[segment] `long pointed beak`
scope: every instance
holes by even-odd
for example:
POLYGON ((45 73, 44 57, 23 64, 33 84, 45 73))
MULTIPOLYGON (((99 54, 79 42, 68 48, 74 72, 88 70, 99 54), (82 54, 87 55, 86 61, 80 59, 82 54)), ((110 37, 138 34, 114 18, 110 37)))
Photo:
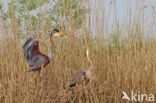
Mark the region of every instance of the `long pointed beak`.
POLYGON ((61 32, 56 32, 61 36, 68 36, 66 34, 61 32))

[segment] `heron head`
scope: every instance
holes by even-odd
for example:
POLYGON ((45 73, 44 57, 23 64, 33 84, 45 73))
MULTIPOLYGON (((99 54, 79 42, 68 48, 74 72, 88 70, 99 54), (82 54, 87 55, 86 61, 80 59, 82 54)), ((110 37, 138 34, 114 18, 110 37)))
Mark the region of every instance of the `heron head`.
POLYGON ((58 30, 60 29, 54 28, 51 33, 50 39, 52 37, 57 37, 64 36, 67 35, 63 33, 58 30))

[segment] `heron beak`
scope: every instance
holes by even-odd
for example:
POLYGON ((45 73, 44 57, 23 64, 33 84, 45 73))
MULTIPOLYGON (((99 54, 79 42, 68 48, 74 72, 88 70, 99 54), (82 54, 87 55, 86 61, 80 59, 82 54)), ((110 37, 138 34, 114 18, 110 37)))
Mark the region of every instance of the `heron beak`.
POLYGON ((65 36, 67 35, 61 32, 56 32, 61 36, 65 36))
POLYGON ((60 37, 67 35, 61 32, 57 32, 55 33, 54 34, 55 39, 56 38, 62 36, 60 37))

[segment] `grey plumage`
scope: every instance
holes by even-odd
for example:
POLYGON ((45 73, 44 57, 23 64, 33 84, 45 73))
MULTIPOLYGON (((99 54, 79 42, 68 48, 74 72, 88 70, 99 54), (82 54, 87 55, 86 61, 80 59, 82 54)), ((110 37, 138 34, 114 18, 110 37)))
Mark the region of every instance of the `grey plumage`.
POLYGON ((25 43, 23 47, 23 49, 24 49, 28 48, 29 44, 33 42, 35 39, 33 38, 29 38, 25 43))
POLYGON ((24 56, 30 66, 36 65, 34 64, 36 63, 35 60, 33 58, 33 51, 35 46, 38 46, 35 44, 33 44, 33 41, 36 39, 32 38, 29 38, 26 42, 23 47, 24 52, 24 56))
POLYGON ((41 69, 41 64, 42 64, 47 60, 45 58, 39 55, 35 55, 37 56, 33 57, 32 62, 33 60, 34 65, 32 66, 31 67, 27 72, 36 71, 41 69))

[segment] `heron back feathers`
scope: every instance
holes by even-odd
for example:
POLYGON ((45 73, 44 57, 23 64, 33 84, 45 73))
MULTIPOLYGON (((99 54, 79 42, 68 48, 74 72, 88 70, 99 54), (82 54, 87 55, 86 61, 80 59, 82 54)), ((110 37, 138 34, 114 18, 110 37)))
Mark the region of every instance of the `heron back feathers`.
POLYGON ((69 87, 73 87, 78 84, 82 83, 84 80, 86 84, 87 83, 89 82, 89 79, 86 74, 86 71, 80 70, 76 72, 73 76, 72 82, 70 83, 69 87))

